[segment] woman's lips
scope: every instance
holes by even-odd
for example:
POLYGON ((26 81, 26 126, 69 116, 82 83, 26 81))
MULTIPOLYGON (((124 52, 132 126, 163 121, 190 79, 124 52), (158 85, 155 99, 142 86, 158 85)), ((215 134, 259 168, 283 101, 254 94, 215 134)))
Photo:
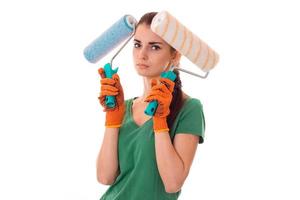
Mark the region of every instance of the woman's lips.
POLYGON ((138 64, 136 65, 140 68, 148 68, 150 66, 143 64, 138 64))

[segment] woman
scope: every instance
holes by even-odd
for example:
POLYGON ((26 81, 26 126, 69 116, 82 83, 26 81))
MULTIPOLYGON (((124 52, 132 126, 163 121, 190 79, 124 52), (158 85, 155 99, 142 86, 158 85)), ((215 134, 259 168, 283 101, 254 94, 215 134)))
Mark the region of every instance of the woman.
POLYGON ((202 105, 198 99, 192 98, 182 92, 179 72, 175 69, 177 77, 174 82, 159 76, 163 71, 167 71, 172 65, 178 65, 181 55, 161 38, 150 30, 151 19, 158 13, 152 12, 144 15, 137 24, 134 40, 133 57, 136 71, 144 80, 144 93, 140 96, 124 101, 124 96, 119 76, 115 74, 112 79, 105 78, 102 67, 98 70, 101 77, 101 91, 99 99, 106 113, 105 130, 103 141, 97 160, 97 178, 100 183, 107 185, 111 185, 100 200, 164 200, 168 199, 173 200, 177 199, 181 192, 181 188, 188 175, 198 144, 203 142, 205 126, 204 116, 202 110, 202 105), (151 100, 158 100, 157 110, 153 118, 143 113, 151 100), (105 106, 105 95, 114 95, 116 99, 116 108, 110 109, 105 106))

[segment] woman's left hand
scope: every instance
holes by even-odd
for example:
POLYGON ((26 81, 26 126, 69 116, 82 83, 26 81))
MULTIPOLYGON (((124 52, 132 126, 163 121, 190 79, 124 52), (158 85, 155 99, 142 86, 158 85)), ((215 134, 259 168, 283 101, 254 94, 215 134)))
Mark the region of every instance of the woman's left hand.
POLYGON ((170 109, 169 109, 172 99, 172 93, 174 89, 175 83, 169 79, 165 78, 159 78, 158 80, 156 79, 152 79, 151 82, 151 86, 152 86, 151 90, 149 94, 145 100, 145 102, 149 102, 155 100, 157 100, 158 104, 158 106, 155 113, 153 117, 153 127, 155 132, 169 131, 169 129, 167 123, 167 117, 170 113, 170 109))

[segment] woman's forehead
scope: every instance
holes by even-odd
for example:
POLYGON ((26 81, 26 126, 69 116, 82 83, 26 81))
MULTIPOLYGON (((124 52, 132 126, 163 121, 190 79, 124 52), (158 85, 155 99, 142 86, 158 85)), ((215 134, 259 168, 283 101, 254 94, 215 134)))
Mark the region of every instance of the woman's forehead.
POLYGON ((155 42, 159 42, 165 44, 166 42, 160 37, 152 31, 148 25, 140 24, 137 28, 136 30, 134 39, 141 41, 142 43, 155 42))

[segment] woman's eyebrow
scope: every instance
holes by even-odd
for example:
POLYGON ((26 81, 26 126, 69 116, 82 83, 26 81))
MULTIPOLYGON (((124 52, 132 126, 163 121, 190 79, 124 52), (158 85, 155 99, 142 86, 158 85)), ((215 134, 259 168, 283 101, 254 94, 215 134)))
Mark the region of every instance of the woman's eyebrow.
POLYGON ((150 45, 157 44, 161 44, 162 46, 162 43, 160 42, 149 42, 150 45))
MULTIPOLYGON (((162 45, 164 43, 158 42, 149 42, 150 45, 157 44, 161 44, 162 45)), ((141 41, 137 39, 134 39, 135 42, 141 43, 141 41)))

